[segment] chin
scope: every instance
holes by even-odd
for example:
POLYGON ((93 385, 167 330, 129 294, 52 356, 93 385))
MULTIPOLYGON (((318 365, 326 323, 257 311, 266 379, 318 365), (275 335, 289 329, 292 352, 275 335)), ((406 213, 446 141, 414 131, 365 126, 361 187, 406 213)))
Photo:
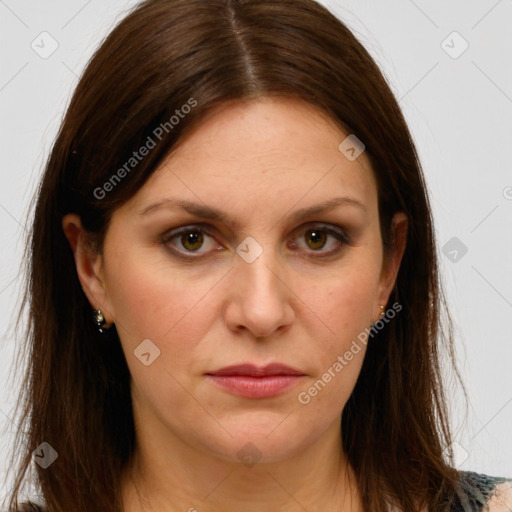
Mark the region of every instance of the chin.
POLYGON ((257 425, 235 423, 231 424, 223 423, 226 429, 233 437, 224 436, 216 442, 210 438, 204 441, 217 458, 230 462, 238 462, 248 467, 252 467, 257 464, 278 462, 288 460, 301 453, 321 435, 316 436, 312 433, 298 431, 299 426, 285 425, 286 421, 281 423, 274 421, 269 429, 269 424, 257 425))

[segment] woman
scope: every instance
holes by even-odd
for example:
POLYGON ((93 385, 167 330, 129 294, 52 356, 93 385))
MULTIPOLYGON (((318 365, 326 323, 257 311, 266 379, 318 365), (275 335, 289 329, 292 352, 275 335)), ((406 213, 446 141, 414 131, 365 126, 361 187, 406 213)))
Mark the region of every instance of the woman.
POLYGON ((396 101, 374 61, 343 24, 315 1, 148 0, 142 3, 114 29, 90 61, 78 85, 49 158, 38 195, 31 236, 28 287, 30 362, 21 400, 20 416, 26 435, 18 441, 23 453, 9 507, 16 511, 24 474, 33 463, 46 511, 221 511, 244 510, 415 511, 508 510, 511 501, 510 480, 454 469, 445 393, 440 377, 441 343, 451 348, 451 334, 440 329, 440 314, 445 304, 438 280, 435 243, 426 186, 411 137, 396 101))

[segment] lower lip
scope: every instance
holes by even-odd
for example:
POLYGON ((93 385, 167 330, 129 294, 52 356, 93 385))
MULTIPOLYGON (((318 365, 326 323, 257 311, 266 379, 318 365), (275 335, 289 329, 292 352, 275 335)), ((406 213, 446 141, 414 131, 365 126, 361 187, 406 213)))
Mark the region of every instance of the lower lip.
POLYGON ((248 398, 266 398, 275 396, 294 386, 302 376, 298 375, 276 375, 264 377, 238 376, 229 376, 207 375, 215 384, 228 391, 234 394, 248 398))

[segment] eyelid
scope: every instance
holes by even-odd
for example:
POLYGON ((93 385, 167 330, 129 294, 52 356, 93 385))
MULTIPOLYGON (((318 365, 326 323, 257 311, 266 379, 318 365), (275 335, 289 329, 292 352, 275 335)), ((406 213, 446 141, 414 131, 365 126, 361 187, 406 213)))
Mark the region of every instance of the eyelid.
MULTIPOLYGON (((340 227, 335 228, 330 224, 318 222, 310 222, 298 228, 299 234, 317 229, 324 232, 329 236, 337 241, 339 245, 335 248, 330 250, 320 250, 316 251, 311 249, 303 249, 312 258, 318 259, 334 257, 340 253, 344 246, 348 246, 353 245, 352 238, 347 232, 348 231, 340 227)), ((294 242, 295 247, 297 236, 293 236, 292 239, 294 242)))
POLYGON ((166 232, 163 236, 164 239, 167 240, 171 239, 177 235, 181 234, 184 232, 199 231, 204 233, 209 234, 210 225, 201 223, 196 223, 192 224, 189 224, 174 228, 166 232))
MULTIPOLYGON (((190 224, 179 227, 171 230, 165 233, 162 238, 162 242, 166 244, 171 240, 176 237, 184 233, 192 232, 196 231, 207 235, 212 238, 215 236, 210 232, 210 226, 207 224, 197 223, 195 224, 190 224)), ((193 254, 191 251, 189 254, 193 254)))
POLYGON ((324 231, 335 236, 339 236, 344 238, 348 243, 351 239, 348 233, 348 230, 339 226, 335 226, 331 223, 319 222, 312 221, 314 222, 308 222, 304 224, 293 230, 294 236, 296 232, 302 233, 308 231, 312 230, 317 229, 324 231))

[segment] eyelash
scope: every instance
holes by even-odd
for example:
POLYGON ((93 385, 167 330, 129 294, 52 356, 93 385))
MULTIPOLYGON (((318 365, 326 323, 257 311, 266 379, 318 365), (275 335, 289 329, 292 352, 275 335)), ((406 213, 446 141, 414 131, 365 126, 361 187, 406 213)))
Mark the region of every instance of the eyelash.
MULTIPOLYGON (((187 233, 200 233, 213 238, 209 231, 209 226, 200 225, 190 225, 179 228, 165 234, 162 240, 162 244, 166 246, 172 253, 183 259, 189 260, 200 259, 207 257, 209 253, 200 253, 193 251, 184 251, 176 249, 170 247, 169 242, 175 238, 187 233), (192 256, 192 254, 199 254, 199 256, 192 256)), ((315 258, 326 258, 331 257, 340 252, 344 245, 352 245, 351 240, 347 233, 343 231, 339 232, 321 224, 318 225, 314 224, 304 229, 301 233, 304 234, 310 231, 318 231, 323 232, 337 240, 341 245, 334 249, 329 251, 317 250, 310 250, 314 255, 315 258)))

